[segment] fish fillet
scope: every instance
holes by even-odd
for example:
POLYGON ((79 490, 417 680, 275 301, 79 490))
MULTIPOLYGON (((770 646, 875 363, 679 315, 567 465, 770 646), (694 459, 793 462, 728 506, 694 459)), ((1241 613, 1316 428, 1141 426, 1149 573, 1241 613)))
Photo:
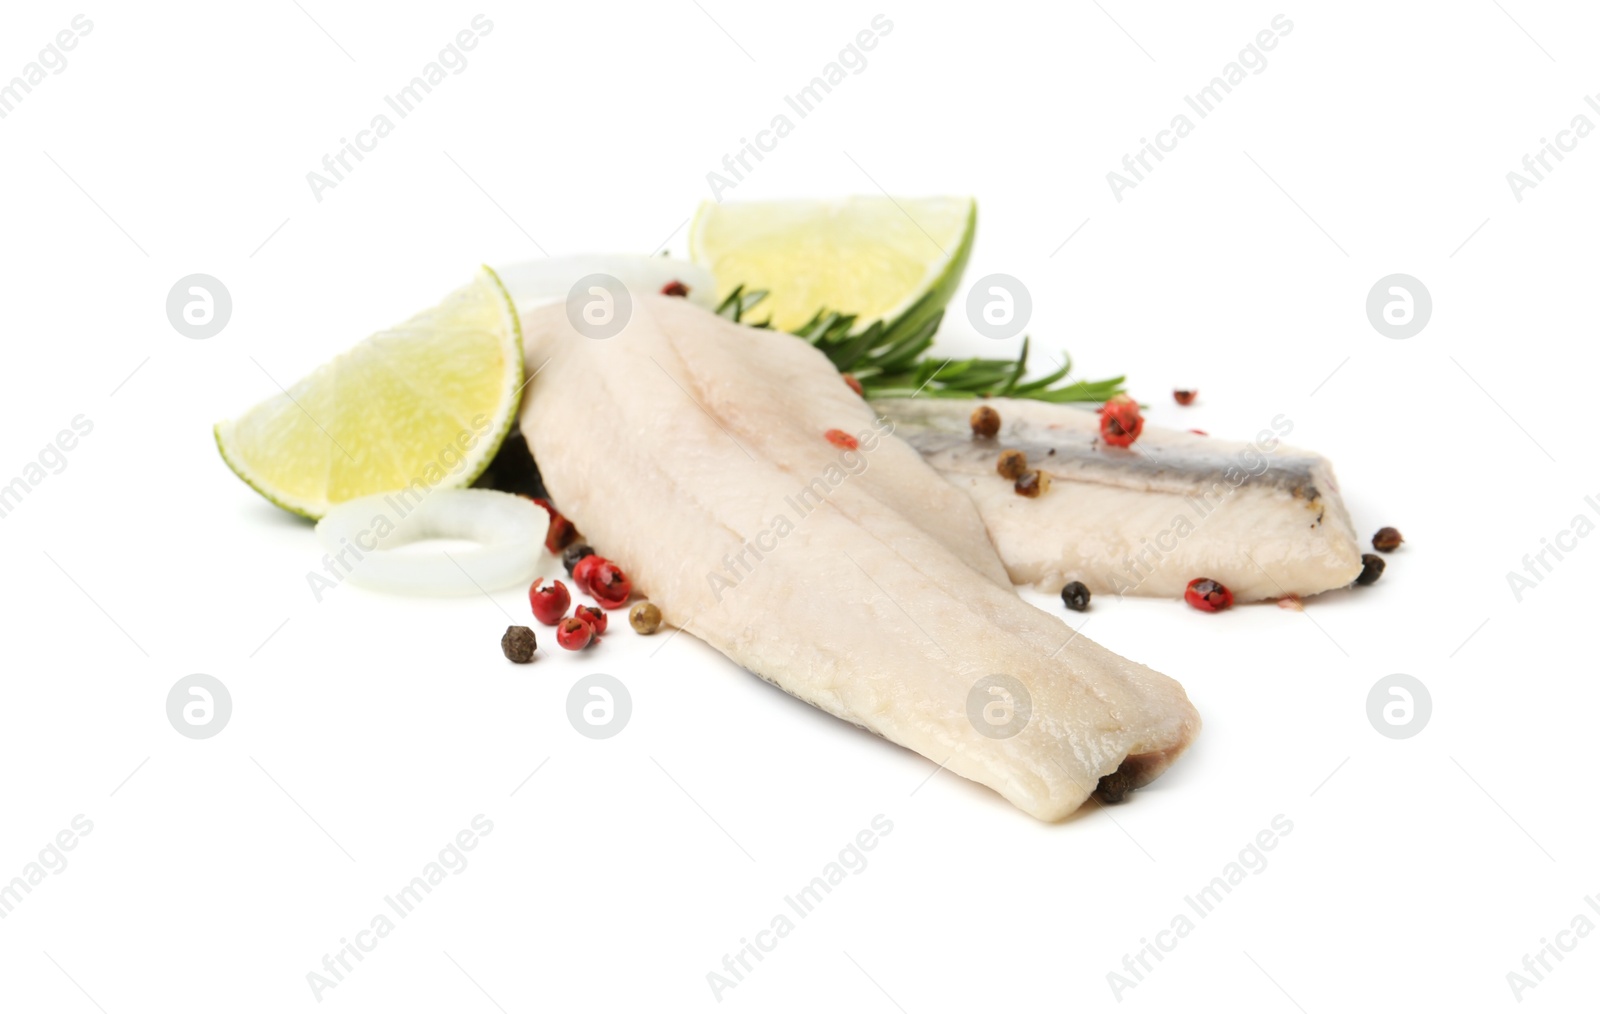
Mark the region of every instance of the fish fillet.
POLYGON ((1360 549, 1329 461, 1315 454, 1286 447, 1278 441, 1294 424, 1280 415, 1249 444, 1148 426, 1127 450, 1102 444, 1096 414, 1070 406, 997 398, 986 401, 1001 415, 1002 428, 995 440, 974 439, 968 419, 974 403, 926 398, 884 400, 874 404, 929 464, 971 497, 1012 580, 1053 593, 1075 579, 1097 594, 1179 597, 1192 579, 1204 576, 1225 584, 1239 602, 1311 594, 1348 586, 1362 570, 1360 549), (1023 449, 1031 466, 1050 473, 1052 488, 1037 498, 1021 497, 995 469, 1001 448, 1023 449))
POLYGON ((992 788, 1021 809, 1045 821, 1063 818, 1097 790, 1111 800, 1155 777, 1188 745, 1200 726, 1197 714, 1177 682, 1101 647, 1017 596, 972 503, 894 435, 880 433, 875 415, 817 350, 791 336, 734 325, 680 299, 647 295, 635 299, 629 324, 612 339, 590 340, 573 330, 562 304, 528 311, 522 320, 531 381, 521 413, 522 430, 553 499, 599 551, 618 562, 667 619, 791 694, 992 788), (832 429, 857 436, 858 451, 837 446, 824 437, 832 429))

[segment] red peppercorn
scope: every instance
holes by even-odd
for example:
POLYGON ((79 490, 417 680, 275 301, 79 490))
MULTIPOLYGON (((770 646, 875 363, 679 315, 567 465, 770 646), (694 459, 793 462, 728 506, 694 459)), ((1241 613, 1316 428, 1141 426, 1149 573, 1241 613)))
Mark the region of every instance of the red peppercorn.
POLYGON ((594 632, 594 636, 597 638, 605 633, 608 625, 608 617, 605 612, 592 606, 580 605, 574 611, 575 617, 589 622, 594 632))
POLYGON ((597 554, 592 554, 577 561, 572 571, 572 577, 577 588, 584 593, 592 594, 591 583, 595 570, 606 560, 597 554))
POLYGON ((1197 395, 1197 391, 1190 389, 1175 389, 1173 393, 1175 401, 1182 406, 1188 406, 1193 403, 1197 395))
POLYGON ((1197 429, 1191 429, 1188 431, 1192 434, 1203 436, 1209 436, 1208 432, 1203 430, 1197 429))
POLYGON ((681 297, 687 297, 690 292, 689 287, 676 279, 665 284, 661 290, 661 294, 666 296, 681 297))
POLYGON ((529 591, 529 595, 532 612, 539 621, 547 625, 555 625, 559 623, 571 602, 570 592, 559 579, 546 586, 544 577, 535 580, 529 591))
POLYGON ((1125 448, 1131 445, 1142 432, 1143 419, 1138 403, 1129 395, 1119 394, 1112 397, 1100 408, 1100 429, 1102 437, 1108 445, 1125 448))
POLYGON ((1206 612, 1216 612, 1229 608, 1233 603, 1233 596, 1230 590, 1220 583, 1208 578, 1197 578, 1189 583, 1185 592, 1185 601, 1194 608, 1206 612))
POLYGON ((552 505, 550 501, 544 498, 532 498, 534 502, 545 509, 550 514, 550 524, 545 541, 546 549, 553 554, 558 554, 578 537, 578 533, 574 525, 552 505))
POLYGON ((858 396, 864 396, 864 390, 859 380, 852 374, 846 373, 842 375, 845 382, 858 396))
POLYGON ((602 559, 600 563, 593 571, 588 589, 600 606, 606 609, 617 609, 627 604, 632 592, 631 581, 622 570, 609 560, 602 559))
POLYGON ((557 629, 557 643, 568 650, 578 651, 589 645, 594 636, 594 627, 586 620, 577 616, 564 618, 557 629))
POLYGON ((839 429, 831 429, 826 431, 824 435, 828 442, 839 448, 853 450, 858 449, 858 441, 853 436, 839 429))

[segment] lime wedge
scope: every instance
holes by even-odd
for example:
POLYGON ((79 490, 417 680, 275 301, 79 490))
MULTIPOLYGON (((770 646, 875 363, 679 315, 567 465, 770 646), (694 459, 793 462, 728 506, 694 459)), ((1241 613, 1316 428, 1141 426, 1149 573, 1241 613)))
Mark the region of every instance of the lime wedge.
POLYGON ((472 282, 402 325, 378 333, 235 420, 218 423, 214 434, 223 459, 239 477, 277 506, 317 519, 334 505, 360 496, 409 489, 416 495, 437 487, 467 487, 487 466, 505 438, 517 411, 523 376, 520 324, 512 301, 494 272, 486 266, 472 282))
POLYGON ((771 292, 755 313, 770 312, 773 327, 791 331, 801 328, 821 309, 857 315, 857 330, 881 319, 892 324, 931 294, 920 306, 941 309, 954 293, 971 250, 976 224, 976 204, 972 198, 934 197, 917 199, 859 196, 835 200, 702 204, 692 224, 689 239, 691 259, 709 270, 717 281, 720 301, 738 286, 771 292))

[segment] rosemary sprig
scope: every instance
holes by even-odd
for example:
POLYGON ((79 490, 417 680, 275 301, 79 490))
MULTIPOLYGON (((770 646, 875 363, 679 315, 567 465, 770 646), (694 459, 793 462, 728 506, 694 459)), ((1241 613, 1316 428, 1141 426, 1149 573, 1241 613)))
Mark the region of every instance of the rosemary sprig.
MULTIPOLYGON (((1026 337, 1016 360, 987 358, 945 359, 928 354, 945 310, 934 304, 932 291, 900 317, 892 328, 880 320, 852 334, 857 316, 819 310, 807 324, 792 332, 820 349, 841 372, 853 374, 869 398, 925 396, 947 398, 1010 397, 1058 403, 1087 402, 1100 403, 1123 390, 1124 375, 1097 381, 1062 383, 1071 373, 1071 359, 1064 356, 1063 366, 1044 377, 1025 382, 1030 342, 1026 337)), ((716 313, 736 322, 770 329, 770 319, 759 323, 745 322, 745 316, 769 294, 767 290, 747 291, 740 285, 719 306, 716 313)))

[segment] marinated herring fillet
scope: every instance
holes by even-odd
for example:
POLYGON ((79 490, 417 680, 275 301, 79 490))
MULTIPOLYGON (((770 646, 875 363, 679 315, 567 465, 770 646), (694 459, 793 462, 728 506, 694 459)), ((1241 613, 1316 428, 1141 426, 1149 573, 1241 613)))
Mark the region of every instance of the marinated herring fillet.
POLYGON ((636 295, 628 325, 610 339, 588 339, 575 330, 562 303, 530 311, 523 318, 530 383, 521 413, 522 428, 552 499, 594 545, 621 565, 665 617, 784 691, 988 786, 1034 817, 1054 821, 1076 810, 1097 787, 1107 799, 1154 779, 1190 743, 1201 723, 1177 682, 1104 649, 1016 595, 970 499, 938 475, 855 395, 819 351, 792 336, 735 325, 677 298, 636 295), (1028 720, 1008 739, 980 733, 968 710, 974 684, 1006 677, 1025 694, 978 696, 977 706, 1000 701, 1028 720), (860 440, 859 451, 839 447, 824 435, 838 429, 860 440))
POLYGON ((968 419, 975 403, 940 399, 887 399, 873 403, 931 466, 971 497, 1012 580, 1054 594, 1070 581, 1082 581, 1094 593, 1181 598, 1189 581, 1203 576, 1223 583, 1239 602, 1311 594, 1348 586, 1362 570, 1361 551, 1330 463, 1321 456, 1277 443, 1293 426, 1281 416, 1251 444, 1147 426, 1132 448, 1115 448, 1101 442, 1097 415, 1082 409, 1034 401, 997 398, 983 401, 999 413, 1002 428, 994 439, 974 439, 968 419), (999 452, 1013 447, 1026 453, 1030 467, 1049 473, 1052 489, 1035 499, 1019 496, 995 468, 999 452))

